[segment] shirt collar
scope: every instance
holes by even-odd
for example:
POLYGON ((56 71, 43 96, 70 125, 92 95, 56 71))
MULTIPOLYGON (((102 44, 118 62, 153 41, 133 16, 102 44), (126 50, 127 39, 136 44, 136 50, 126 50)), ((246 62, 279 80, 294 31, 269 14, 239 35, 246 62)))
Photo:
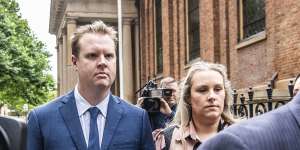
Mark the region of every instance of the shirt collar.
POLYGON ((196 142, 200 141, 200 139, 197 134, 195 129, 194 124, 192 121, 190 121, 188 126, 183 130, 182 138, 187 139, 185 140, 191 139, 189 140, 198 141, 196 142))
MULTIPOLYGON (((82 96, 79 92, 78 89, 78 85, 76 85, 74 90, 74 94, 79 117, 80 117, 91 107, 95 107, 93 106, 83 97, 82 96)), ((100 111, 101 109, 101 114, 102 114, 104 118, 106 118, 108 105, 110 94, 108 94, 104 99, 104 100, 97 104, 96 106, 100 111)))
MULTIPOLYGON (((191 140, 195 142, 201 142, 201 141, 196 132, 194 124, 191 120, 188 125, 185 127, 183 127, 180 134, 177 134, 179 135, 175 137, 175 140, 181 142, 179 141, 186 140, 191 140)), ((218 125, 218 132, 222 130, 230 124, 226 124, 223 120, 224 119, 221 119, 218 125)))

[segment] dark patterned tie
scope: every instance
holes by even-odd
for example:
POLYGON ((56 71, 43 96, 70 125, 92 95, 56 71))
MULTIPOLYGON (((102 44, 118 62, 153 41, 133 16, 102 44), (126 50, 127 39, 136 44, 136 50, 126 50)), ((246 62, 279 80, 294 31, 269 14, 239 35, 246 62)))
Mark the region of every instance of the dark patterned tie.
POLYGON ((92 107, 87 110, 90 112, 90 128, 89 137, 88 146, 88 150, 100 150, 99 140, 99 136, 97 122, 97 117, 99 113, 101 113, 99 109, 96 107, 92 107))

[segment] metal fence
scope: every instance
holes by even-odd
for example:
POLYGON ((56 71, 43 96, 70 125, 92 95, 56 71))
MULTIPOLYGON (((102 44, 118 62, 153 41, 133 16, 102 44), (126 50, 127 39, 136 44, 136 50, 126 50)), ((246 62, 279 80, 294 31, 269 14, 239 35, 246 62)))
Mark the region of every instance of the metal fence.
POLYGON ((253 89, 250 87, 246 93, 238 93, 237 90, 233 90, 233 105, 231 106, 231 110, 236 117, 241 118, 250 118, 267 112, 277 108, 285 104, 290 101, 293 95, 293 89, 294 85, 292 80, 291 79, 287 87, 288 95, 284 95, 282 96, 278 95, 274 96, 273 93, 273 89, 272 84, 268 84, 266 89, 265 90, 265 95, 267 96, 259 97, 255 97, 255 93, 253 89))

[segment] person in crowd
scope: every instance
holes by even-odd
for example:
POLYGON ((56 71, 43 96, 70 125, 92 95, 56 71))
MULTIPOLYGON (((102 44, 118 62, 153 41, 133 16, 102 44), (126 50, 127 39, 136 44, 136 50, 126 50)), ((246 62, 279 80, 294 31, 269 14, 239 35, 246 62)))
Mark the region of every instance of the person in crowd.
POLYGON ((28 126, 27 149, 30 150, 113 150, 119 149, 142 150, 150 150, 154 149, 154 142, 152 137, 149 119, 146 111, 130 104, 118 97, 111 94, 110 90, 116 76, 116 32, 112 27, 108 26, 103 21, 95 21, 94 23, 85 25, 78 28, 75 32, 71 42, 72 54, 72 62, 79 78, 74 90, 46 104, 32 110, 29 115, 28 120, 28 126))
MULTIPOLYGON (((152 130, 161 129, 166 127, 166 125, 172 121, 174 117, 176 111, 177 105, 177 97, 178 85, 177 81, 174 78, 170 77, 164 77, 160 82, 160 88, 173 90, 172 91, 172 95, 170 96, 161 97, 160 100, 160 107, 159 112, 148 112, 149 117, 152 130)), ((141 107, 144 101, 144 97, 140 97, 137 102, 137 105, 141 107)))
POLYGON ((153 134, 155 142, 156 150, 194 150, 204 141, 213 136, 223 129, 234 122, 229 107, 232 100, 230 83, 227 78, 226 69, 223 65, 205 62, 201 61, 194 64, 190 68, 181 88, 181 93, 177 111, 172 125, 161 131, 153 134))
POLYGON ((298 91, 300 85, 300 81, 299 76, 295 79, 294 98, 287 104, 270 112, 264 114, 239 123, 232 126, 226 129, 213 138, 203 143, 197 150, 296 150, 300 148, 300 95, 298 91))

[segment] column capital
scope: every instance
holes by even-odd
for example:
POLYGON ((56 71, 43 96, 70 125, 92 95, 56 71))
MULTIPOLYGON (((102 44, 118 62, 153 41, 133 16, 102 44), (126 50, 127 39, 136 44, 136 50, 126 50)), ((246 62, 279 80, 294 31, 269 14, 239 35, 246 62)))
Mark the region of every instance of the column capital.
POLYGON ((77 22, 78 17, 66 17, 66 24, 76 24, 77 22))
POLYGON ((139 25, 139 19, 138 18, 134 18, 132 22, 133 22, 134 25, 139 25))
POLYGON ((131 25, 132 21, 132 18, 123 18, 123 22, 122 20, 123 24, 124 25, 131 25))

